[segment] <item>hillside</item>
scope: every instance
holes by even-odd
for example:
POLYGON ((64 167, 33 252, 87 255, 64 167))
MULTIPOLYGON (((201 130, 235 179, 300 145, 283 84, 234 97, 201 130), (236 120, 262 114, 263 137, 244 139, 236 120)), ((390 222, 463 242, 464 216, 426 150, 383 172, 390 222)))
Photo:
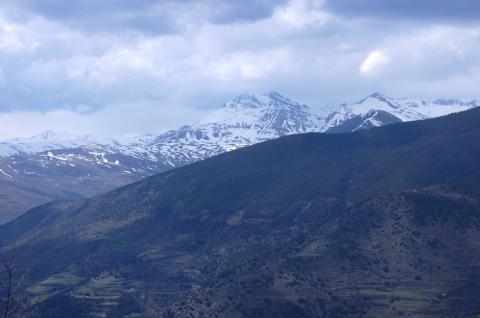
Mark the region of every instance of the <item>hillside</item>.
POLYGON ((480 125, 480 108, 431 120, 388 126, 346 134, 304 134, 284 137, 224 154, 181 168, 148 178, 143 181, 82 201, 53 203, 36 208, 0 228, 0 246, 4 252, 15 243, 19 254, 34 264, 29 291, 42 317, 85 317, 95 313, 109 316, 194 317, 259 317, 348 317, 397 316, 401 314, 428 317, 446 316, 451 313, 464 318, 478 311, 476 264, 480 262, 478 247, 474 242, 479 236, 479 194, 476 180, 480 180, 480 125))
POLYGON ((247 241, 236 242, 216 255, 215 263, 210 267, 214 274, 205 287, 194 291, 185 299, 177 299, 171 311, 180 317, 192 315, 197 316, 201 311, 207 317, 393 317, 407 316, 422 317, 470 317, 480 313, 480 277, 478 273, 479 247, 476 243, 480 238, 480 188, 477 183, 450 186, 442 185, 421 189, 378 195, 353 206, 325 224, 294 226, 282 232, 257 236, 247 241))

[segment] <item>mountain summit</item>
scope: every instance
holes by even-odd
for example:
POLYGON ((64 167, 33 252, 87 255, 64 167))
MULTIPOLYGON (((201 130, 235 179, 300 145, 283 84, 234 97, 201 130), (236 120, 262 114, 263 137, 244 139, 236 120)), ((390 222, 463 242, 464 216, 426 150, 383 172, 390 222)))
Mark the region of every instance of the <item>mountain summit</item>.
POLYGON ((322 119, 315 115, 309 107, 293 101, 275 92, 260 94, 249 94, 241 95, 225 104, 220 108, 208 115, 192 126, 185 126, 177 130, 170 131, 153 138, 147 139, 143 142, 135 142, 126 146, 128 152, 135 156, 154 158, 159 162, 173 166, 178 166, 253 144, 287 135, 318 131, 323 124, 322 119))
POLYGON ((325 124, 320 131, 327 132, 347 132, 381 126, 395 123, 412 121, 438 117, 452 113, 464 111, 471 108, 480 106, 480 100, 471 100, 467 101, 452 99, 447 102, 443 100, 431 100, 400 98, 392 98, 386 95, 376 92, 356 102, 349 104, 342 104, 338 109, 327 116, 325 124))
POLYGON ((32 154, 54 149, 63 149, 74 148, 92 144, 101 144, 111 142, 108 140, 94 137, 90 135, 77 135, 69 133, 59 133, 51 130, 47 130, 27 138, 17 138, 0 142, 0 157, 22 154, 32 154))
POLYGON ((318 127, 322 125, 321 119, 315 115, 309 107, 290 100, 276 92, 270 92, 262 94, 246 94, 238 97, 229 102, 225 103, 223 107, 215 111, 201 120, 196 126, 200 127, 208 125, 214 125, 218 126, 222 125, 227 128, 239 128, 247 130, 241 133, 244 137, 265 138, 270 139, 285 135, 313 131, 317 131, 318 127))

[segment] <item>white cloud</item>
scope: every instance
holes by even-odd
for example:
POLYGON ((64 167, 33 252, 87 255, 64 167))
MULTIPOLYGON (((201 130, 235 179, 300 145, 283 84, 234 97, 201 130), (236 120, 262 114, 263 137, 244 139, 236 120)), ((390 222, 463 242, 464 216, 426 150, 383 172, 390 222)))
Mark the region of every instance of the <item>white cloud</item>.
POLYGON ((31 30, 30 31, 29 26, 23 25, 9 21, 0 10, 0 53, 8 54, 15 53, 22 51, 30 51, 35 49, 38 45, 37 41, 35 40, 31 30))
POLYGON ((278 8, 270 20, 280 25, 296 28, 301 28, 313 24, 325 24, 331 17, 329 14, 322 10, 323 0, 292 0, 285 5, 278 8))
POLYGON ((317 108, 325 104, 334 104, 358 98, 374 90, 402 96, 422 96, 421 87, 431 95, 462 97, 477 94, 480 63, 480 25, 469 24, 461 26, 417 25, 348 19, 325 12, 322 0, 292 0, 278 5, 269 18, 219 23, 201 17, 209 14, 207 6, 197 5, 200 10, 185 10, 174 20, 181 25, 175 33, 146 35, 129 32, 98 32, 90 36, 80 28, 72 29, 58 21, 52 22, 43 16, 20 21, 2 13, 6 8, 0 7, 0 134, 11 134, 18 128, 19 134, 46 129, 57 129, 51 124, 71 126, 73 131, 111 134, 135 132, 184 124, 182 117, 195 119, 204 110, 216 107, 237 94, 252 91, 276 90, 317 108), (130 114, 136 119, 128 122, 130 114), (143 129, 139 121, 146 121, 143 129))
POLYGON ((272 73, 281 73, 287 71, 293 64, 292 57, 288 49, 278 48, 280 49, 264 50, 253 52, 242 52, 231 54, 217 60, 210 60, 206 69, 206 76, 212 76, 215 80, 226 81, 231 81, 237 79, 242 79, 246 80, 257 79, 268 76, 272 73))
POLYGON ((385 67, 389 65, 390 61, 390 57, 383 52, 379 50, 375 50, 369 54, 361 64, 359 69, 361 74, 366 77, 371 77, 376 76, 380 74, 384 71, 385 67))
POLYGON ((440 26, 432 26, 423 29, 404 32, 387 38, 378 51, 372 52, 362 64, 360 69, 363 75, 372 76, 380 73, 391 79, 399 80, 408 80, 441 81, 461 75, 466 77, 473 70, 480 65, 480 58, 478 54, 480 50, 480 28, 468 26, 464 27, 440 26))

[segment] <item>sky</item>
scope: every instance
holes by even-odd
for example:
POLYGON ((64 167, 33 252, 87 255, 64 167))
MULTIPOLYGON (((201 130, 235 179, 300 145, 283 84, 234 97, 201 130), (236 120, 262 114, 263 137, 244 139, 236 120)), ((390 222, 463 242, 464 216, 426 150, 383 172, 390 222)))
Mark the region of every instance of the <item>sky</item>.
POLYGON ((28 136, 49 129, 57 131, 114 137, 173 129, 193 122, 240 94, 254 92, 277 91, 318 111, 324 106, 355 101, 375 91, 396 97, 441 98, 480 98, 480 1, 474 0, 134 0, 1 0, 0 5, 0 139, 28 136))

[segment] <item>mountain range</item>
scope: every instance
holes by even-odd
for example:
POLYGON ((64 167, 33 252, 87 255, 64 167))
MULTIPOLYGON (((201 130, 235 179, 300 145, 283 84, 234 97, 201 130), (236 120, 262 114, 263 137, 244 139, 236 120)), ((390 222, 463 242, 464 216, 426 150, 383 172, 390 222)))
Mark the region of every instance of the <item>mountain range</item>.
POLYGON ((96 138, 92 136, 76 136, 49 131, 29 138, 11 140, 0 143, 0 199, 3 203, 0 209, 0 223, 10 220, 34 206, 54 200, 64 200, 84 198, 139 180, 151 175, 246 146, 287 135, 312 132, 340 133, 347 132, 395 123, 436 117, 480 106, 480 101, 394 99, 376 92, 355 103, 341 105, 327 116, 316 115, 310 107, 293 101, 275 92, 262 94, 248 94, 239 96, 205 117, 196 124, 160 134, 149 134, 124 142, 96 138))
POLYGON ((286 136, 221 154, 205 160, 149 177, 143 180, 85 200, 50 203, 33 209, 0 228, 0 259, 14 247, 20 263, 27 260, 33 265, 28 284, 29 304, 40 317, 368 317, 476 317, 480 312, 480 247, 477 243, 480 238, 480 108, 441 117, 339 134, 309 133, 286 136))

